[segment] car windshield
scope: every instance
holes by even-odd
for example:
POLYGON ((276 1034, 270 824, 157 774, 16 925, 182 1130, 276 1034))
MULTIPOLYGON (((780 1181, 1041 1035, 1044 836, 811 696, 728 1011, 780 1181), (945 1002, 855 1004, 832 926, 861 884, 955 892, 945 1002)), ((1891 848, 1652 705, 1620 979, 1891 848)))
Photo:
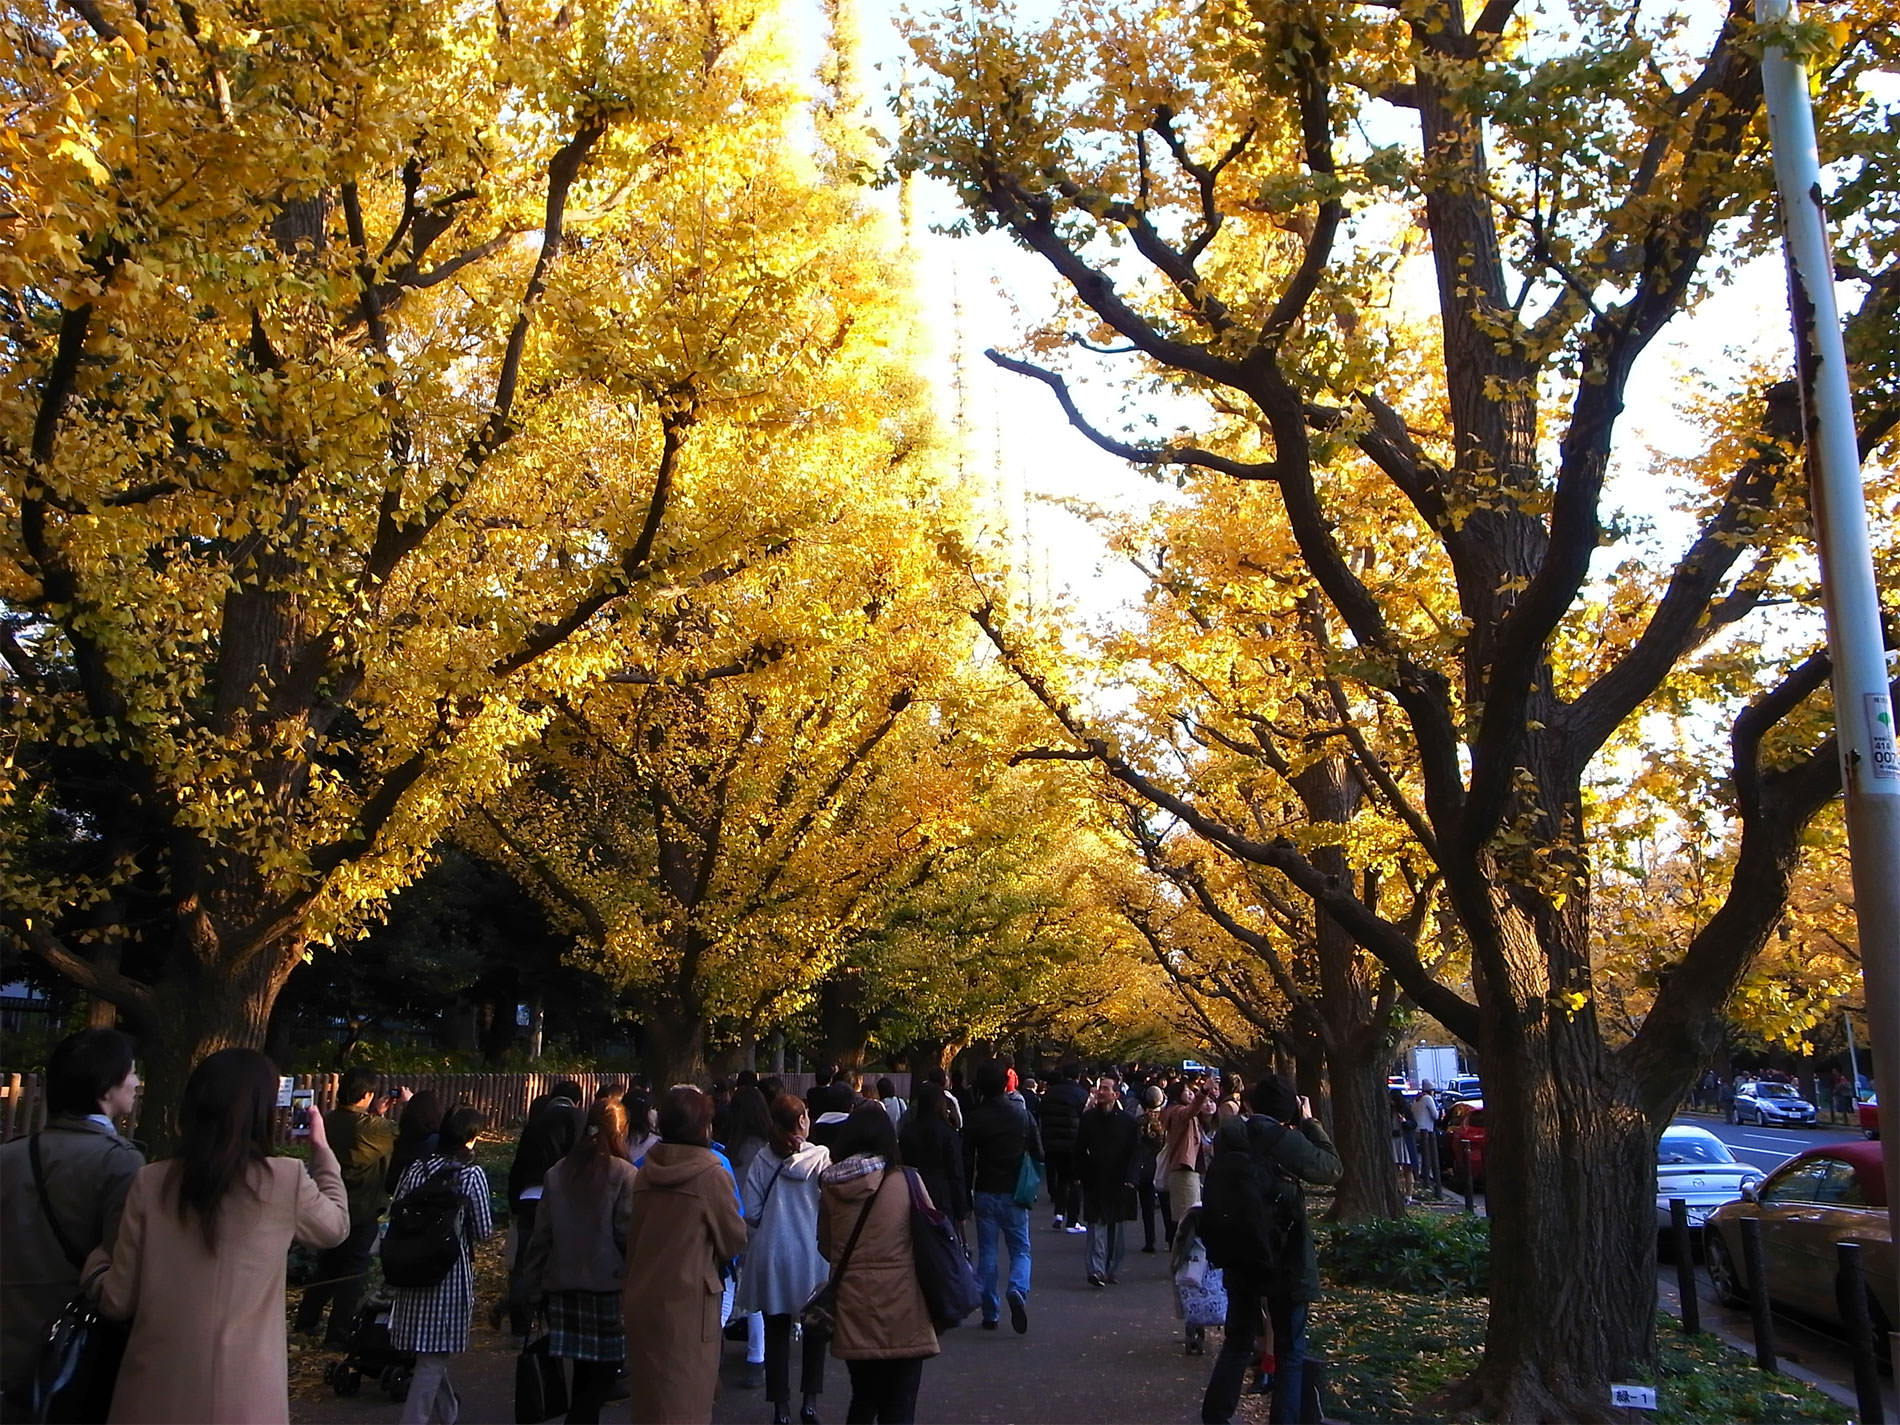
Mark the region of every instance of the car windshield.
POLYGON ((1737 1161, 1726 1145, 1712 1138, 1665 1135, 1659 1144, 1658 1163, 1664 1165, 1698 1163, 1733 1163, 1737 1161))
POLYGON ((1756 1093, 1757 1097, 1766 1098, 1791 1099, 1796 1097, 1792 1089, 1784 1085, 1773 1083, 1765 1083, 1757 1086, 1756 1093))

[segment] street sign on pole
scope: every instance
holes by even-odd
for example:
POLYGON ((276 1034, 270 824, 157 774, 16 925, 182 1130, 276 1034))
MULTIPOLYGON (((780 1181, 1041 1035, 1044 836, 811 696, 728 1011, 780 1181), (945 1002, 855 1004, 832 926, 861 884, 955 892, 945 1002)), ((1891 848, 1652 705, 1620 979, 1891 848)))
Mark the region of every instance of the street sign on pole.
MULTIPOLYGON (((1900 1184, 1900 761, 1896 761, 1893 710, 1870 546, 1847 364, 1834 288, 1833 257, 1822 204, 1821 172, 1806 70, 1770 33, 1763 57, 1763 79, 1784 235, 1799 383, 1803 405, 1812 516, 1819 551, 1832 683, 1870 1043, 1879 1084, 1881 1134, 1887 1182, 1900 1184)), ((1796 19, 1795 0, 1755 0, 1757 21, 1780 26, 1796 19)), ((1900 1243, 1900 1192, 1888 1203, 1894 1243, 1900 1243)))

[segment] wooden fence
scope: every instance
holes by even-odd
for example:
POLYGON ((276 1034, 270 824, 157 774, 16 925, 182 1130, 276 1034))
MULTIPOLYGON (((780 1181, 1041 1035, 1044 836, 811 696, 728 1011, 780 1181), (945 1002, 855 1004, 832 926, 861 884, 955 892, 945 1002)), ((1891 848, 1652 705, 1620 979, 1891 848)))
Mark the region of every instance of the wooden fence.
MULTIPOLYGON (((492 1127, 506 1127, 525 1118, 529 1104, 564 1079, 579 1085, 586 1100, 604 1085, 627 1083, 624 1073, 545 1073, 510 1072, 487 1074, 397 1074, 384 1076, 383 1091, 391 1093, 405 1086, 416 1092, 433 1088, 447 1108, 466 1103, 482 1109, 492 1127)), ((38 1074, 0 1074, 0 1142, 39 1130, 46 1120, 45 1098, 38 1074)), ((340 1074, 295 1075, 295 1088, 314 1091, 316 1103, 323 1108, 334 1107, 340 1074)), ((807 1094, 814 1077, 808 1073, 778 1075, 790 1092, 807 1094)), ((910 1097, 911 1074, 893 1073, 871 1077, 889 1077, 900 1096, 910 1097)))

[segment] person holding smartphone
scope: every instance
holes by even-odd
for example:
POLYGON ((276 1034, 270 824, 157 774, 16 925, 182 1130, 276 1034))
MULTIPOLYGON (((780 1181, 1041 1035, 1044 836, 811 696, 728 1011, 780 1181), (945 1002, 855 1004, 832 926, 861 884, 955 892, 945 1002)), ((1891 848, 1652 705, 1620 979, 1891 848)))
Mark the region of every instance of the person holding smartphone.
POLYGON ((1203 1398, 1202 1419, 1205 1425, 1226 1425, 1237 1409, 1247 1368, 1254 1363, 1262 1320, 1270 1325, 1273 1353, 1271 1425, 1290 1425, 1300 1419, 1308 1315, 1320 1287, 1315 1247, 1305 1208, 1304 1185, 1336 1185, 1342 1173, 1342 1160, 1322 1125, 1313 1117, 1309 1101, 1281 1076, 1269 1075, 1253 1086, 1247 1096, 1252 1115, 1231 1120, 1221 1129, 1223 1154, 1231 1142, 1260 1164, 1272 1195, 1269 1200, 1276 1218, 1291 1223, 1291 1233, 1269 1265, 1245 1268, 1234 1262, 1223 1267, 1228 1303, 1223 1340, 1203 1398))
MULTIPOLYGON (((300 1298, 294 1328, 301 1334, 315 1334, 323 1325, 326 1306, 330 1309, 323 1344, 338 1349, 347 1348, 354 1318, 364 1292, 380 1218, 388 1206, 387 1171, 397 1138, 397 1126, 378 1111, 388 1100, 377 1098, 381 1075, 370 1067, 356 1066, 344 1073, 338 1087, 338 1107, 323 1115, 310 1110, 301 1129, 293 1122, 293 1132, 313 1134, 319 1118, 340 1164, 350 1210, 350 1230, 343 1242, 318 1256, 312 1281, 300 1298)), ((404 1102, 410 1096, 406 1087, 397 1097, 404 1102)))

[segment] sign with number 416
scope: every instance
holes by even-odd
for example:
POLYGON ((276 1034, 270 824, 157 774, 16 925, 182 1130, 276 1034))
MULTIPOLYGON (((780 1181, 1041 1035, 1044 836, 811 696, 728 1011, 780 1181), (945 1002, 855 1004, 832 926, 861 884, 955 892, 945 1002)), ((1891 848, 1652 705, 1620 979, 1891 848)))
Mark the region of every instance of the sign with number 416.
POLYGON ((1658 1409, 1656 1390, 1652 1387, 1630 1384, 1612 1384, 1611 1389, 1611 1404, 1615 1407, 1653 1411, 1658 1409))

